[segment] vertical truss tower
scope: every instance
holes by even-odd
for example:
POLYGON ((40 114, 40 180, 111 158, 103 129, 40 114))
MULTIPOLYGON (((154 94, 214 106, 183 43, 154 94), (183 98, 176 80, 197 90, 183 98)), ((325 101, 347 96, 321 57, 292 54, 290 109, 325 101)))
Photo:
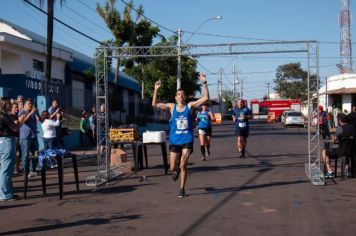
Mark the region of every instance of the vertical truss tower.
POLYGON ((340 26, 340 64, 339 69, 340 73, 352 73, 352 54, 351 33, 351 19, 350 4, 350 0, 341 0, 341 9, 339 18, 340 26))

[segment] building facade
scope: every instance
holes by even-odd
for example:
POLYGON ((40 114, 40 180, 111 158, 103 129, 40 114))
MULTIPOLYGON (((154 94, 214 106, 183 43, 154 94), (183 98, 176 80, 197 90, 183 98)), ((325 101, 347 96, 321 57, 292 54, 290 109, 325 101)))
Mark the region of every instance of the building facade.
MULTIPOLYGON (((7 96, 15 99, 19 94, 26 98, 31 98, 35 99, 40 95, 46 95, 48 101, 54 98, 58 100, 60 105, 71 114, 72 119, 69 120, 67 125, 73 128, 78 127, 77 122, 81 113, 84 109, 88 110, 95 105, 95 76, 94 59, 63 45, 53 42, 51 82, 45 82, 46 39, 28 30, 4 20, 0 19, 0 97, 7 96)), ((110 102, 110 108, 112 112, 112 119, 117 123, 125 123, 128 119, 128 117, 139 116, 140 95, 141 91, 138 81, 120 71, 119 76, 118 84, 113 83, 113 74, 109 74, 109 85, 111 93, 110 102)))
POLYGON ((352 107, 356 106, 356 74, 345 73, 328 77, 324 86, 321 87, 319 91, 320 96, 319 97, 319 105, 326 107, 330 111, 337 109, 343 113, 347 112, 348 113, 352 111, 352 107))

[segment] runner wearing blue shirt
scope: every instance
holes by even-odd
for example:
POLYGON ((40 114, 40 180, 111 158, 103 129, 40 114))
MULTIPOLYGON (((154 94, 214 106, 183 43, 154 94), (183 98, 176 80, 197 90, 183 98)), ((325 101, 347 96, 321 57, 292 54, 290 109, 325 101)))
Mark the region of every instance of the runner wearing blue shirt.
POLYGON ((197 123, 198 121, 198 128, 200 144, 200 148, 202 156, 202 161, 206 161, 206 153, 208 157, 209 155, 210 157, 210 145, 212 133, 211 122, 213 122, 216 120, 214 114, 210 111, 208 109, 208 105, 207 103, 203 103, 201 107, 201 111, 199 112, 198 113, 196 120, 197 123))
POLYGON ((160 80, 155 83, 154 91, 152 101, 152 106, 165 110, 169 110, 172 116, 170 122, 170 133, 169 140, 170 144, 169 148, 170 152, 170 169, 173 173, 172 178, 175 182, 177 180, 180 173, 180 182, 179 199, 186 196, 185 190, 186 178, 186 168, 189 157, 193 150, 193 142, 194 138, 193 133, 193 117, 191 111, 191 109, 200 105, 207 101, 209 99, 209 95, 206 78, 205 74, 200 74, 199 79, 202 83, 204 96, 196 101, 185 104, 185 92, 181 89, 177 89, 175 99, 177 103, 161 103, 157 102, 157 92, 161 85, 161 81, 160 80), (180 168, 178 168, 178 162, 180 159, 180 168))
POLYGON ((246 107, 244 106, 243 102, 240 98, 237 102, 237 107, 233 109, 233 120, 235 123, 235 134, 237 138, 237 146, 238 152, 240 152, 241 153, 239 157, 240 158, 245 158, 245 151, 247 143, 247 138, 249 134, 249 124, 248 120, 253 117, 252 116, 251 111, 246 107))

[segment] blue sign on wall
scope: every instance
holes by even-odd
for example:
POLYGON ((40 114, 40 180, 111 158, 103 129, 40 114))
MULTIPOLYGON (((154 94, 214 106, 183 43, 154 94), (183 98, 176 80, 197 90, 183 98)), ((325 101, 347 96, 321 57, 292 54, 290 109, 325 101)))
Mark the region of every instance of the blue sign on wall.
MULTIPOLYGON (((0 96, 7 96, 11 98, 15 98, 19 95, 21 95, 25 98, 31 98, 35 99, 37 96, 42 94, 43 87, 44 81, 42 80, 32 78, 26 76, 22 74, 0 74, 0 88, 2 88, 2 93, 0 96)), ((55 97, 61 94, 61 84, 55 83, 48 83, 48 97, 55 97)))

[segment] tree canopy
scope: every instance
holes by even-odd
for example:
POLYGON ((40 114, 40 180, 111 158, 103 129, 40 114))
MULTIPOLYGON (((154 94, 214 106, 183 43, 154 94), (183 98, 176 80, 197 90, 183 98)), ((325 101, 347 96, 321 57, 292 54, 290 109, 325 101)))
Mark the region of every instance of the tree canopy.
MULTIPOLYGON (((160 42, 156 45, 177 45, 177 36, 173 36, 167 39, 159 34, 159 28, 152 25, 149 21, 142 17, 144 10, 142 6, 135 10, 132 1, 127 4, 121 14, 116 5, 116 0, 107 0, 103 7, 97 3, 97 12, 104 21, 114 36, 114 39, 106 41, 111 46, 151 46, 155 37, 160 36, 160 42), (135 21, 132 15, 133 11, 136 12, 135 21)), ((129 75, 142 82, 145 96, 152 97, 153 84, 160 79, 162 82, 162 88, 159 94, 160 98, 165 99, 171 99, 175 97, 176 88, 177 58, 173 57, 158 57, 156 58, 140 58, 125 60, 117 59, 115 69, 115 82, 118 78, 118 69, 120 65, 124 67, 123 71, 129 75)), ((197 61, 191 58, 182 56, 182 88, 185 92, 187 96, 192 96, 197 91, 201 88, 197 84, 198 78, 198 73, 196 70, 197 61)))
MULTIPOLYGON (((135 78, 140 78, 144 83, 144 88, 145 96, 152 97, 152 95, 154 84, 157 80, 161 80, 162 84, 162 89, 159 90, 159 97, 162 99, 171 99, 175 97, 176 89, 177 60, 176 57, 157 57, 153 58, 147 58, 145 64, 145 68, 143 72, 139 64, 133 65, 130 67, 125 67, 124 72, 135 78)), ((185 92, 186 96, 193 96, 195 92, 200 90, 200 86, 197 84, 198 78, 198 72, 196 71, 197 61, 191 58, 183 56, 182 59, 182 88, 185 92)), ((167 39, 162 38, 160 42, 156 45, 176 45, 177 37, 173 36, 167 39)))
MULTIPOLYGON (((277 68, 276 74, 275 81, 274 79, 275 85, 274 89, 282 98, 293 99, 300 99, 303 101, 307 100, 307 92, 308 80, 307 71, 303 70, 300 63, 291 63, 287 64, 281 65, 277 68)), ((309 78, 313 81, 311 82, 316 82, 316 77, 317 76, 313 75, 309 78)))

